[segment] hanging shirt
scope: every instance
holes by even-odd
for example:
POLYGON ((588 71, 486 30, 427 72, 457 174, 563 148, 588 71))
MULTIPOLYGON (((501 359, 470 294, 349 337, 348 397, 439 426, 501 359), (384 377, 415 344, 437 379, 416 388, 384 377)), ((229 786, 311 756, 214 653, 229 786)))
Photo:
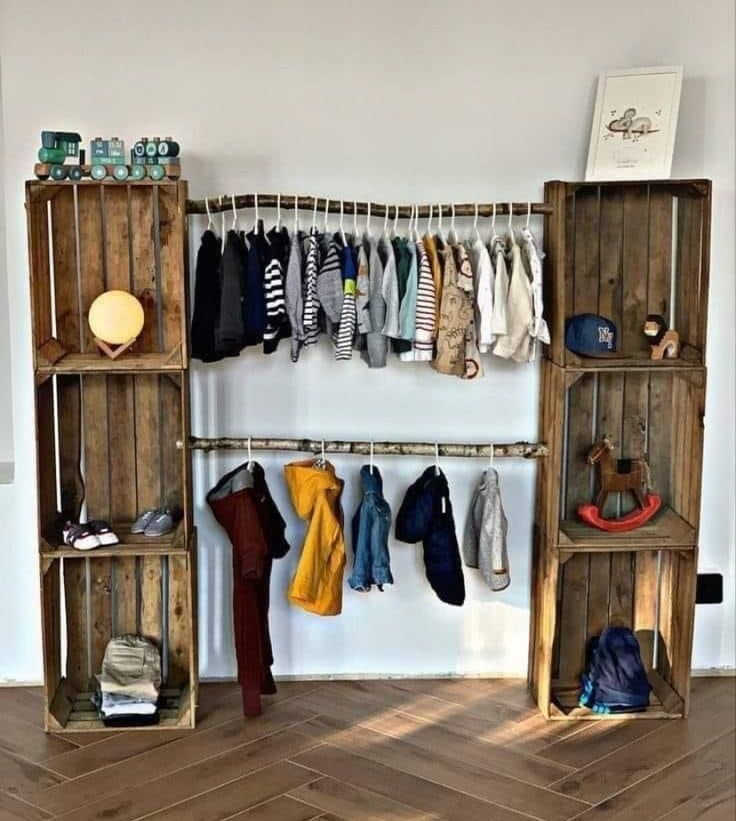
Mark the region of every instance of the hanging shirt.
POLYGON ((302 277, 302 245, 303 237, 298 232, 294 232, 291 237, 290 250, 286 271, 285 284, 285 300, 287 316, 291 329, 291 361, 298 362, 300 350, 304 342, 304 299, 302 277))
POLYGON ((414 353, 414 361, 432 361, 434 354, 434 346, 436 315, 435 290, 430 261, 424 241, 417 241, 416 248, 418 263, 418 277, 415 322, 414 353))
POLYGON ((356 300, 356 279, 357 275, 353 250, 349 242, 342 248, 342 259, 343 295, 335 355, 336 360, 349 360, 352 356, 352 349, 356 328, 357 319, 356 300))
POLYGON ((244 346, 256 345, 263 342, 266 325, 265 274, 265 268, 270 258, 269 243, 260 224, 258 232, 252 231, 247 234, 246 238, 248 246, 245 299, 243 305, 243 316, 245 336, 244 346))
POLYGON ((392 245, 396 262, 399 304, 399 335, 391 341, 391 348, 393 352, 399 354, 411 351, 411 341, 404 338, 404 330, 401 324, 402 317, 401 306, 406 296, 410 271, 410 262, 409 241, 402 237, 395 237, 392 241, 392 245))
POLYGON ((317 277, 317 295, 319 304, 324 312, 327 330, 334 344, 337 340, 337 330, 339 326, 343 300, 343 284, 341 260, 341 249, 335 238, 323 237, 323 249, 324 253, 317 277))
POLYGON ((542 260, 544 255, 539 249, 533 234, 529 228, 525 227, 521 231, 521 244, 522 258, 532 287, 533 317, 530 332, 532 339, 530 361, 534 361, 538 342, 550 344, 550 336, 546 321, 543 316, 542 260))
POLYGON ((264 330, 263 350, 266 355, 276 351, 280 339, 290 336, 290 328, 286 310, 284 272, 286 267, 290 244, 287 229, 282 227, 279 231, 275 228, 268 232, 267 238, 270 244, 270 259, 265 268, 264 275, 264 290, 266 310, 266 326, 264 330))
POLYGON ((493 352, 500 357, 520 362, 529 362, 531 341, 530 331, 533 317, 532 289, 521 260, 521 251, 513 235, 509 233, 507 260, 511 270, 506 309, 507 333, 496 341, 493 352))
POLYGON ((465 293, 456 285, 456 268, 452 248, 444 243, 439 237, 435 239, 437 251, 443 275, 437 339, 437 354, 432 366, 440 373, 462 377, 465 373, 465 331, 469 319, 468 310, 472 313, 472 305, 468 306, 465 293))
POLYGON ((366 347, 361 355, 371 368, 385 368, 387 357, 388 341, 383 332, 387 312, 386 303, 382 292, 384 271, 382 261, 378 251, 378 241, 372 237, 368 237, 364 242, 368 247, 369 285, 369 295, 368 310, 370 321, 370 330, 366 336, 366 347))
POLYGON ((235 230, 228 230, 219 269, 220 289, 220 307, 218 319, 215 329, 215 347, 217 352, 227 356, 237 356, 244 345, 244 313, 243 304, 245 297, 247 254, 243 239, 235 230))
POLYGON ((319 303, 317 293, 317 279, 320 260, 320 252, 317 229, 313 226, 306 238, 303 251, 305 259, 304 288, 304 312, 303 317, 304 347, 316 344, 319 332, 319 303))
POLYGON ((423 242, 430 264, 435 293, 435 336, 438 329, 439 323, 439 312, 441 303, 442 285, 442 270, 438 254, 436 242, 433 236, 427 234, 423 238, 423 242))
POLYGON ((418 278, 417 253, 416 244, 410 240, 406 243, 409 255, 408 277, 406 283, 406 289, 400 307, 400 324, 402 339, 409 342, 408 350, 400 352, 400 361, 415 361, 413 346, 415 331, 416 309, 418 278))
POLYGON ((370 300, 370 290, 369 259, 368 255, 369 247, 367 241, 363 239, 360 243, 358 250, 356 288, 355 300, 357 316, 356 323, 357 332, 363 336, 367 335, 372 328, 369 310, 370 300))
POLYGON ((208 228, 203 234, 197 256, 195 274, 194 302, 191 329, 191 357, 206 362, 215 362, 223 358, 223 354, 217 351, 215 344, 215 333, 221 305, 221 289, 219 268, 222 253, 220 239, 208 228))
POLYGON ((474 290, 472 269, 466 248, 461 244, 453 244, 452 247, 456 264, 457 284, 462 294, 464 309, 462 316, 465 322, 464 334, 465 338, 465 367, 463 375, 463 379, 473 379, 484 375, 477 345, 474 310, 474 290))
POLYGON ((491 322, 491 331, 496 338, 507 333, 507 324, 506 311, 509 281, 503 240, 495 235, 492 241, 490 254, 494 270, 494 289, 493 306, 491 322))
POLYGON ((489 351, 494 339, 492 328, 493 296, 493 270, 490 256, 485 244, 477 237, 471 245, 471 256, 474 273, 476 327, 479 350, 483 354, 489 351))
POLYGON ((399 338, 401 333, 399 319, 400 300, 396 261, 392 244, 388 237, 384 236, 379 241, 378 249, 383 267, 382 288, 381 292, 386 306, 385 320, 382 329, 382 334, 386 337, 393 339, 399 338))

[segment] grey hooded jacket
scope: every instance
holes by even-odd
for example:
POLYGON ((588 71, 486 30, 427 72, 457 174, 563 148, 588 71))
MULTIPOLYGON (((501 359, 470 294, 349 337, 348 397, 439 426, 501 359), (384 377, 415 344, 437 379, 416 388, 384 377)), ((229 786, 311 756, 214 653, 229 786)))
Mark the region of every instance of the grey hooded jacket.
POLYGON ((473 495, 467 519, 463 544, 463 556, 467 567, 479 568, 484 579, 492 590, 499 591, 509 586, 510 580, 507 550, 507 520, 504 512, 501 498, 497 471, 491 468, 483 472, 480 482, 473 495))

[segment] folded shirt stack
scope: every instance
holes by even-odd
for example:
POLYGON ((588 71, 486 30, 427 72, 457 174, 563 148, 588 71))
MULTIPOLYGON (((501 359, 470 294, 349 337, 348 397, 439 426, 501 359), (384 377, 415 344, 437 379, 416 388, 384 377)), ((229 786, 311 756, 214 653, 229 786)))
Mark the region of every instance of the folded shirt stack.
POLYGON ((122 726, 158 723, 158 702, 161 683, 161 667, 160 654, 156 646, 146 639, 135 635, 125 635, 113 639, 108 643, 103 661, 101 674, 97 676, 98 687, 95 702, 103 722, 109 726, 122 726))

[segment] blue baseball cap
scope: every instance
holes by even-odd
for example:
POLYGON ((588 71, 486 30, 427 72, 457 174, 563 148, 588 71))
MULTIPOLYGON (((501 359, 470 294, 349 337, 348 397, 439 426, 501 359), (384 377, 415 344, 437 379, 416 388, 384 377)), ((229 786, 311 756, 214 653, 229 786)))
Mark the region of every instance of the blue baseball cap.
POLYGON ((569 350, 581 356, 592 357, 602 357, 615 355, 617 345, 617 330, 615 324, 610 320, 604 317, 592 314, 582 314, 571 317, 566 321, 565 344, 569 350))

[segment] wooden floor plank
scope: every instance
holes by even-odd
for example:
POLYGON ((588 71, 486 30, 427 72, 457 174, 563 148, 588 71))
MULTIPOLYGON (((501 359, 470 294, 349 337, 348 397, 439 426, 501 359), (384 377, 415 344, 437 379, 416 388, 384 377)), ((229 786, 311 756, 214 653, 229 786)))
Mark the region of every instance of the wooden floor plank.
POLYGON ((627 821, 631 819, 658 819, 663 815, 687 803, 704 791, 721 784, 724 778, 734 778, 734 751, 736 744, 736 732, 730 731, 715 741, 679 760, 620 793, 609 798, 581 815, 578 821, 627 821))
POLYGON ((0 721, 0 748, 10 752, 15 753, 37 763, 67 752, 78 749, 77 745, 45 732, 43 728, 28 722, 16 716, 3 715, 0 721))
MULTIPOLYGON (((313 807, 284 795, 232 816, 227 821, 313 821, 317 819, 325 821, 327 817, 313 807)), ((342 821, 340 818, 334 821, 342 821)))
POLYGON ((561 793, 596 804, 621 791, 719 737, 736 724, 736 711, 734 707, 734 690, 728 686, 715 686, 712 693, 703 696, 691 709, 690 718, 686 721, 669 720, 665 727, 634 742, 594 762, 551 786, 561 793))
POLYGON ((336 734, 330 740, 331 745, 393 768, 492 803, 549 821, 566 821, 585 809, 586 805, 580 801, 489 770, 480 768, 435 751, 427 751, 400 740, 389 738, 366 728, 358 728, 336 734))
POLYGON ((736 816, 736 777, 728 776, 700 793, 677 808, 661 816, 655 821, 732 821, 736 816))
POLYGON ((269 801, 310 782, 314 779, 314 773, 284 760, 256 772, 231 781, 211 791, 178 803, 147 817, 151 821, 180 821, 185 818, 189 821, 223 821, 255 805, 269 801))
POLYGON ((0 790, 13 795, 21 795, 51 787, 65 781, 64 777, 51 771, 40 765, 12 753, 0 750, 0 790))
POLYGON ((528 816, 486 802, 427 780, 345 751, 330 744, 324 745, 296 756, 292 760, 318 772, 377 793, 392 800, 397 799, 407 805, 427 813, 438 813, 442 818, 466 821, 528 821, 528 816))
POLYGON ((0 792, 0 821, 44 821, 52 816, 39 808, 33 806, 19 798, 0 792))
POLYGON ((117 764, 98 770, 42 792, 36 792, 30 797, 33 802, 53 813, 60 814, 127 789, 133 788, 155 775, 160 776, 171 773, 229 750, 269 736, 282 729, 311 716, 313 712, 297 703, 277 707, 255 719, 246 721, 241 717, 198 733, 192 733, 167 745, 150 750, 127 760, 123 766, 117 764))
POLYGON ((154 777, 135 785, 135 789, 129 788, 58 816, 59 821, 96 821, 113 818, 117 821, 129 821, 161 811, 204 792, 222 788, 230 782, 310 748, 314 744, 310 740, 285 730, 262 739, 258 743, 239 746, 220 755, 197 762, 158 778, 154 777))
POLYGON ((429 821, 440 818, 436 814, 422 812, 369 790, 328 777, 324 777, 289 793, 293 797, 322 810, 336 813, 352 821, 376 821, 376 819, 391 819, 391 821, 429 821))
POLYGON ((514 777, 538 786, 544 786, 572 772, 572 768, 530 754, 524 753, 481 739, 471 739, 455 733, 451 723, 429 724, 406 714, 397 712, 368 720, 364 725, 375 731, 406 742, 429 751, 435 751, 472 765, 514 777))

